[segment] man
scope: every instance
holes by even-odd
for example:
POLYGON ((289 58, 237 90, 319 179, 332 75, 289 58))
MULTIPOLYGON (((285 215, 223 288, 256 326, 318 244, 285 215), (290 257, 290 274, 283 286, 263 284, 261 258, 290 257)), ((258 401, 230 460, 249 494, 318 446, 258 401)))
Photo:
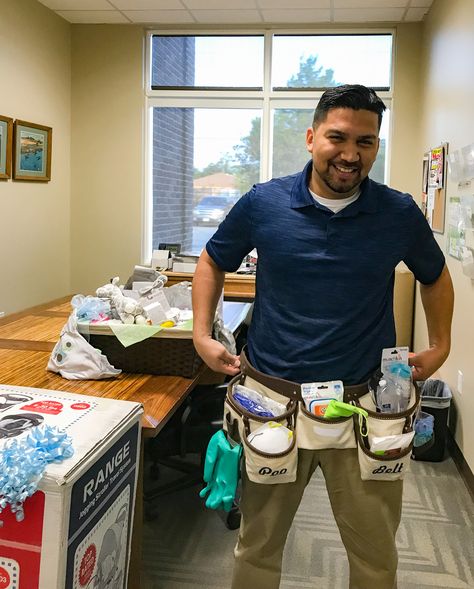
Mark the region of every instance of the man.
MULTIPOLYGON (((306 145, 313 158, 301 173, 255 186, 241 198, 208 243, 200 259, 193 282, 194 342, 198 353, 211 368, 232 376, 239 372, 239 360, 211 338, 211 325, 226 271, 235 271, 243 258, 254 246, 258 252, 255 307, 248 335, 248 356, 252 365, 261 372, 299 383, 342 380, 346 386, 364 383, 380 363, 382 349, 394 346, 393 290, 395 266, 403 259, 419 282, 428 327, 429 348, 410 358, 414 380, 426 379, 441 366, 449 354, 453 296, 451 280, 441 252, 424 217, 412 198, 367 178, 378 152, 380 126, 385 105, 372 90, 360 85, 346 85, 326 90, 317 105, 312 128, 307 130, 306 145)), ((401 514, 402 481, 361 481, 356 449, 299 450, 297 482, 271 485, 251 483, 242 472, 241 528, 237 547, 232 589, 276 589, 280 583, 282 553, 286 537, 307 483, 318 466, 322 468, 335 518, 350 561, 350 589, 395 589, 397 560, 395 537, 401 514)))

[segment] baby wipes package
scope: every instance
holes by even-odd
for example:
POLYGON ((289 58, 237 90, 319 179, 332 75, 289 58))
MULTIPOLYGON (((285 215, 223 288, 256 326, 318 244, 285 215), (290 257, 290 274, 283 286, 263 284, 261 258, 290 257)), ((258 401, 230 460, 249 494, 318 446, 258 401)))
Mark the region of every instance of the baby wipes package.
POLYGON ((337 401, 343 401, 343 397, 344 389, 342 381, 338 380, 338 381, 317 382, 309 383, 303 383, 301 386, 301 392, 303 400, 307 409, 316 416, 323 417, 330 401, 333 399, 337 401))
POLYGON ((386 456, 389 456, 394 454, 398 454, 409 446, 413 439, 415 432, 414 431, 407 433, 398 435, 380 436, 373 436, 370 450, 375 454, 386 456))

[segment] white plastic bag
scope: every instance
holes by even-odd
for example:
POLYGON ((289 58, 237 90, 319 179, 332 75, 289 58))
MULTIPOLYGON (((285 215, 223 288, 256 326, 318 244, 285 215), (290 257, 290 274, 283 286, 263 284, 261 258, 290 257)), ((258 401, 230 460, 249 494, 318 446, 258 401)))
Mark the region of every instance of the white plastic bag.
POLYGON ((113 367, 108 361, 105 355, 88 343, 77 330, 77 324, 76 311, 73 311, 61 332, 60 337, 53 350, 47 365, 47 369, 53 372, 59 373, 62 377, 71 380, 76 380, 87 379, 96 380, 115 377, 122 371, 113 367))

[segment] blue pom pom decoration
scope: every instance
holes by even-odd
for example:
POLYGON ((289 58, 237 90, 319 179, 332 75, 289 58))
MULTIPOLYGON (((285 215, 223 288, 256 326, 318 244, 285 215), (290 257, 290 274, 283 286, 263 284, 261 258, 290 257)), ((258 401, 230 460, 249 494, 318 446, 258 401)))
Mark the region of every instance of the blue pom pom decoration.
POLYGON ((74 452, 71 439, 67 434, 56 427, 42 425, 32 429, 27 436, 20 439, 8 441, 0 451, 0 514, 9 504, 11 510, 15 515, 17 521, 23 521, 24 517, 23 505, 25 500, 36 492, 40 481, 48 464, 53 463, 59 463, 73 456, 74 452))

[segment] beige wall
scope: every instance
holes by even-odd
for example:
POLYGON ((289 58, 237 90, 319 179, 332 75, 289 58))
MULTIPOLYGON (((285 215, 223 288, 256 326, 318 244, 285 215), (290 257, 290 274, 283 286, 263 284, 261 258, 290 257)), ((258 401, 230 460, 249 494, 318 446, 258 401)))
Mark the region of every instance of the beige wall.
POLYGON ((419 142, 420 120, 420 60, 422 32, 422 23, 408 23, 399 25, 396 30, 396 46, 394 68, 394 91, 392 121, 392 141, 391 150, 390 185, 399 190, 410 193, 417 199, 420 183, 420 174, 417 155, 420 148, 419 142))
MULTIPOLYGON (((421 139, 422 143, 418 159, 420 166, 423 150, 435 146, 442 141, 448 141, 451 152, 474 141, 474 70, 471 62, 474 51, 474 2, 470 0, 435 0, 424 29, 423 41, 422 82, 423 87, 422 100, 423 108, 420 113, 423 118, 421 139)), ((456 297, 453 330, 453 341, 451 355, 440 371, 440 377, 449 383, 454 395, 453 406, 453 426, 456 440, 473 472, 474 470, 474 364, 474 282, 462 274, 460 263, 448 255, 447 263, 453 279, 456 297), (463 396, 457 393, 457 370, 462 370, 464 377, 463 396)), ((417 296, 415 340, 416 350, 427 345, 427 336, 420 301, 417 296)), ((447 198, 457 195, 457 186, 448 181, 447 198)), ((446 234, 437 237, 441 247, 446 252, 446 234)))
POLYGON ((34 0, 0 0, 0 114, 53 127, 52 152, 52 179, 49 183, 0 181, 0 272, 1 278, 0 311, 11 312, 70 293, 70 30, 70 25, 34 0))
POLYGON ((73 25, 72 30, 72 211, 71 219, 72 285, 74 292, 90 293, 114 275, 119 275, 123 282, 130 275, 135 264, 140 263, 142 242, 144 98, 143 72, 144 33, 142 27, 111 25, 73 25))

